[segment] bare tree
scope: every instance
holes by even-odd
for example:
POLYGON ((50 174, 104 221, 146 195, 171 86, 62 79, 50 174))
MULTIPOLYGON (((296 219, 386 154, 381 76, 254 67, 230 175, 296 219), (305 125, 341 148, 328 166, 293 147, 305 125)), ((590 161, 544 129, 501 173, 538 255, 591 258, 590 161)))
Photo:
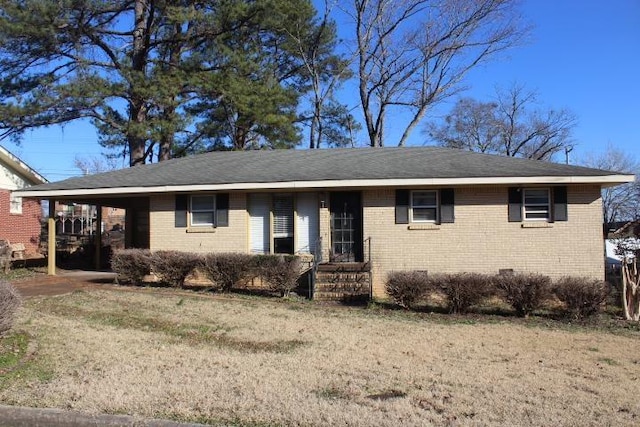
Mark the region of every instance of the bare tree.
MULTIPOLYGON (((626 221, 640 218, 640 184, 636 179, 636 182, 610 187, 603 188, 602 193, 602 200, 605 224, 618 221, 626 221)), ((588 155, 581 163, 586 166, 600 169, 635 174, 637 178, 640 173, 640 162, 630 153, 626 153, 611 145, 608 145, 606 150, 601 155, 588 155)))
POLYGON ((408 122, 403 125, 394 120, 394 125, 404 131, 397 145, 403 146, 413 130, 421 121, 430 106, 454 94, 460 89, 459 84, 465 75, 480 63, 515 44, 526 31, 517 13, 515 0, 354 0, 346 12, 354 21, 356 34, 357 74, 359 85, 359 94, 370 145, 376 147, 384 146, 387 114, 392 108, 408 111, 408 122))
POLYGON ((506 156, 518 156, 540 160, 549 160, 554 154, 571 146, 571 132, 578 122, 573 113, 565 109, 556 110, 552 109, 529 109, 537 103, 537 94, 531 91, 527 91, 523 86, 515 84, 505 91, 501 90, 497 91, 498 100, 497 104, 499 121, 502 128, 500 134, 500 149, 506 156))
POLYGON ((92 156, 88 157, 76 156, 74 160, 74 166, 81 171, 83 175, 102 173, 122 168, 125 165, 118 167, 118 159, 111 157, 102 157, 92 156))
POLYGON ((576 118, 569 110, 563 109, 557 110, 545 108, 536 108, 537 96, 535 92, 526 91, 523 86, 514 84, 507 90, 496 90, 496 101, 488 102, 481 102, 471 98, 460 99, 442 123, 430 123, 427 127, 427 132, 432 140, 442 146, 515 157, 522 157, 539 160, 550 160, 556 153, 572 149, 572 131, 576 124, 576 118))
POLYGON ((291 32, 289 35, 297 47, 309 85, 309 97, 310 111, 303 113, 301 120, 309 125, 309 148, 319 148, 324 139, 327 146, 346 146, 349 141, 349 123, 353 123, 354 119, 346 106, 336 101, 335 92, 346 80, 352 77, 351 65, 354 59, 353 55, 336 54, 337 36, 336 23, 330 17, 335 6, 336 2, 331 0, 324 0, 324 8, 311 31, 303 31, 291 32))
POLYGON ((626 320, 640 321, 640 222, 636 220, 617 232, 620 233, 615 240, 616 253, 622 257, 622 292, 621 290, 623 312, 626 320))

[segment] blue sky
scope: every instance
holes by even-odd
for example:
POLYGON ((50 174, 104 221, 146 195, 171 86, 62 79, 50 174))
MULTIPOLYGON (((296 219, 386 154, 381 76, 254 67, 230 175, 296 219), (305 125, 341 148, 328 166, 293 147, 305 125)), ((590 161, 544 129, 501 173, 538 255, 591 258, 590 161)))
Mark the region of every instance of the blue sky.
MULTIPOLYGON (((532 33, 526 43, 513 49, 491 63, 474 71, 464 83, 471 88, 462 95, 488 101, 494 94, 496 85, 503 86, 516 82, 538 92, 538 99, 543 106, 556 109, 568 108, 578 117, 578 125, 574 131, 575 147, 571 161, 576 162, 585 155, 603 152, 609 144, 626 152, 638 159, 640 140, 640 0, 610 0, 606 2, 590 0, 524 0, 521 8, 525 19, 533 25, 532 33)), ((73 166, 76 156, 85 157, 100 156, 105 150, 99 146, 95 132, 88 123, 72 123, 62 127, 53 127, 26 133, 21 145, 17 146, 6 140, 0 143, 50 180, 55 181, 82 173, 73 166)), ((442 105, 431 111, 430 118, 435 118, 447 112, 451 105, 442 105)), ((425 138, 417 128, 411 140, 412 144, 421 145, 425 138)), ((365 141, 367 136, 363 133, 360 138, 365 141)))

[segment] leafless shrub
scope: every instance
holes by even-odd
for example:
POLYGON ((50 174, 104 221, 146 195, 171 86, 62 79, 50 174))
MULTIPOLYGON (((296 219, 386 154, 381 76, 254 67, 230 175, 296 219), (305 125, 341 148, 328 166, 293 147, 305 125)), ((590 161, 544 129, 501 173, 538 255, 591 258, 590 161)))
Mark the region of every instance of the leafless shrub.
POLYGON ((111 268, 117 275, 118 281, 122 281, 129 282, 135 285, 139 285, 143 283, 144 276, 149 274, 151 269, 151 251, 144 249, 123 249, 115 252, 111 259, 111 268))
POLYGON ((385 290, 388 296, 397 304, 404 308, 409 309, 413 307, 415 303, 425 296, 428 290, 428 280, 427 273, 422 271, 401 271, 390 273, 385 284, 385 290))
POLYGON ((0 336, 2 336, 12 328, 16 312, 21 303, 21 297, 17 290, 9 283, 5 281, 0 281, 0 336))
POLYGON ((288 296, 291 291, 297 286, 297 282, 301 272, 300 258, 294 256, 272 255, 263 255, 255 257, 256 272, 269 284, 271 289, 277 292, 282 296, 288 296))
POLYGON ((158 276, 161 281, 169 284, 174 287, 182 287, 186 278, 200 263, 200 256, 194 253, 166 250, 168 251, 158 251, 151 254, 151 267, 153 272, 158 276))
POLYGON ((558 279, 554 285, 554 293, 565 305, 568 312, 574 317, 578 319, 593 315, 600 311, 602 306, 606 300, 610 290, 608 284, 601 280, 584 277, 573 277, 569 276, 558 279))
POLYGON ((210 280, 219 286, 223 292, 228 292, 241 280, 250 275, 253 265, 253 258, 251 255, 238 253, 210 253, 203 258, 199 268, 206 276, 210 280))
POLYGON ((541 307, 546 300, 551 296, 551 279, 547 276, 539 274, 501 274, 493 277, 493 282, 501 297, 512 306, 519 316, 527 317, 535 310, 541 307))
POLYGON ((8 273, 11 267, 11 259, 12 251, 11 246, 8 241, 0 239, 0 270, 6 274, 8 273))
POLYGON ((484 299, 492 295, 494 291, 491 277, 486 275, 475 273, 459 273, 455 274, 442 274, 429 276, 429 287, 434 290, 441 292, 446 298, 449 311, 453 313, 466 313, 470 307, 479 303, 484 299))

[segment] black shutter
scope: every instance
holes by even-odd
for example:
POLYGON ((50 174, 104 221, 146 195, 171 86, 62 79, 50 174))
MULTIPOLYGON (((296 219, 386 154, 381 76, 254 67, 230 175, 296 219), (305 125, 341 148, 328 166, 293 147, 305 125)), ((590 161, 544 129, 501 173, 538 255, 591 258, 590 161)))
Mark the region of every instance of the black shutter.
POLYGON ((509 187, 508 192, 508 222, 522 222, 522 193, 520 188, 516 187, 509 187))
POLYGON ((395 224, 409 224, 409 216, 408 212, 409 208, 409 190, 403 189, 397 189, 395 196, 396 200, 395 207, 395 224))
POLYGON ((229 224, 228 214, 229 212, 229 193, 221 193, 216 195, 216 227, 227 227, 229 224))
POLYGON ((188 205, 189 195, 179 194, 175 196, 175 228, 182 228, 187 227, 187 223, 188 205))
POLYGON ((567 186, 562 186, 560 187, 553 187, 553 221, 568 221, 567 196, 567 186))
POLYGON ((455 203, 454 189, 450 188, 446 189, 440 189, 440 223, 454 223, 455 218, 454 211, 454 201, 455 203))

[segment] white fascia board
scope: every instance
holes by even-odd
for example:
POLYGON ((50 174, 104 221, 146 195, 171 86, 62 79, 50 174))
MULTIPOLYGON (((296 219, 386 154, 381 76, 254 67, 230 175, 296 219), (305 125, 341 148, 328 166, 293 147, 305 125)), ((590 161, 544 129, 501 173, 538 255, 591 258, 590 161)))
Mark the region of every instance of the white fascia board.
POLYGON ((19 174, 27 181, 32 185, 38 185, 48 183, 48 180, 42 176, 16 156, 4 148, 0 146, 0 159, 7 163, 8 166, 11 166, 15 173, 19 174))
POLYGON ((20 197, 44 198, 89 196, 106 196, 167 193, 211 191, 228 191, 275 190, 296 190, 330 188, 387 187, 446 186, 495 185, 586 184, 597 184, 607 186, 622 184, 634 181, 634 175, 607 175, 603 176, 576 176, 560 177, 554 176, 522 177, 439 178, 391 179, 306 181, 274 182, 236 183, 196 185, 186 185, 143 187, 120 187, 89 189, 51 190, 35 190, 25 189, 13 192, 20 197))

